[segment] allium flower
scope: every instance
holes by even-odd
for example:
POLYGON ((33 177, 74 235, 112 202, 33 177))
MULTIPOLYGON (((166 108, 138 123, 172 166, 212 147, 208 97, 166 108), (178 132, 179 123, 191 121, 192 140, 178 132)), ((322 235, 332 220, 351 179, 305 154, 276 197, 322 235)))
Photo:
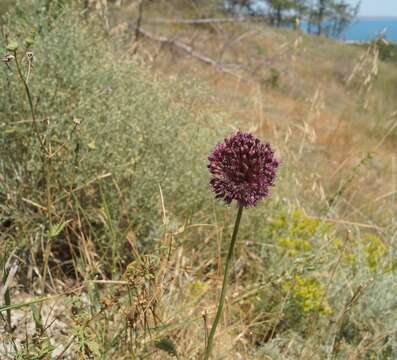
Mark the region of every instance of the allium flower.
POLYGON ((274 185, 277 170, 279 163, 275 157, 274 152, 268 143, 264 144, 250 133, 237 132, 222 143, 218 144, 208 158, 209 162, 208 169, 213 176, 210 182, 211 187, 217 198, 222 199, 229 204, 235 199, 241 207, 255 206, 262 198, 269 196, 269 188, 274 185))
POLYGON ((269 195, 269 188, 274 185, 277 170, 279 163, 274 156, 274 152, 271 148, 269 144, 264 144, 258 139, 251 134, 247 133, 238 132, 225 140, 224 143, 218 144, 208 158, 209 161, 208 168, 213 176, 210 182, 212 189, 215 193, 217 198, 223 199, 226 203, 230 203, 235 199, 239 204, 234 228, 226 260, 222 288, 216 314, 207 341, 204 356, 204 360, 209 360, 216 329, 222 314, 226 293, 229 270, 241 218, 244 207, 255 206, 259 200, 269 195))

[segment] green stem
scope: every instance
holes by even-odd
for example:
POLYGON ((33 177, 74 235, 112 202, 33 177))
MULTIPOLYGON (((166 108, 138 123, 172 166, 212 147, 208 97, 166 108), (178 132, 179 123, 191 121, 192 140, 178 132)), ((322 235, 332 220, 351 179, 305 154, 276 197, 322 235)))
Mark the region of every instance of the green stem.
POLYGON ((43 155, 47 154, 47 151, 44 140, 41 135, 39 130, 38 127, 36 119, 32 96, 27 82, 22 73, 22 72, 18 59, 17 54, 18 53, 14 52, 16 68, 20 79, 21 80, 25 90, 28 100, 31 113, 32 121, 32 125, 37 137, 44 154, 43 155))
MULTIPOLYGON (((27 80, 24 76, 18 59, 17 53, 18 52, 14 51, 14 57, 18 75, 24 87, 25 91, 28 101, 31 114, 32 122, 32 126, 40 145, 42 152, 41 154, 43 165, 45 168, 46 190, 47 200, 47 213, 50 229, 52 226, 52 204, 51 181, 51 144, 49 144, 48 148, 46 147, 45 138, 40 132, 37 122, 35 108, 33 102, 33 98, 27 80)), ((51 238, 49 238, 44 255, 44 266, 42 286, 42 291, 44 291, 45 287, 46 278, 48 269, 48 264, 49 256, 51 252, 51 238)))
POLYGON ((233 233, 229 248, 227 257, 225 265, 224 275, 221 293, 219 301, 216 315, 209 335, 208 340, 206 347, 204 356, 204 360, 208 360, 209 359, 216 330, 218 324, 222 314, 226 292, 230 265, 233 254, 234 245, 236 241, 243 209, 243 206, 239 205, 238 211, 236 219, 233 233))

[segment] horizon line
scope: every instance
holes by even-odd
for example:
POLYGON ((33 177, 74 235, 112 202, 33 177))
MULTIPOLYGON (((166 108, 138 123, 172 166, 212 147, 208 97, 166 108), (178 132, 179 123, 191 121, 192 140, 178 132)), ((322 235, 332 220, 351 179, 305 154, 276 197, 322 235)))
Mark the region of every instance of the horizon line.
POLYGON ((397 21, 397 15, 358 15, 356 18, 358 19, 359 18, 376 19, 396 19, 397 21))

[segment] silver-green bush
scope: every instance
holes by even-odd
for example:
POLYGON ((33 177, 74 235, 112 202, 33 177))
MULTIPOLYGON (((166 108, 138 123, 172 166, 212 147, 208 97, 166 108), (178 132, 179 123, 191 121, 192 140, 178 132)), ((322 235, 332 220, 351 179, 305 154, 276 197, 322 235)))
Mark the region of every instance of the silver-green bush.
MULTIPOLYGON (((0 195, 7 199, 1 217, 7 218, 9 237, 23 244, 34 233, 44 236, 56 222, 60 227, 65 221, 71 221, 56 237, 61 249, 66 249, 63 236, 76 230, 75 220, 80 217, 79 231, 94 243, 96 251, 105 256, 117 248, 117 257, 121 257, 126 232, 133 230, 138 236, 138 247, 157 235, 162 223, 160 196, 160 186, 164 196, 166 209, 177 217, 185 218, 201 207, 207 189, 205 159, 209 147, 214 143, 209 132, 200 125, 200 119, 191 115, 187 107, 176 104, 175 97, 188 99, 194 91, 174 82, 160 82, 153 79, 138 62, 120 50, 116 44, 110 42, 98 19, 88 19, 81 16, 77 10, 58 11, 56 21, 51 21, 51 17, 41 7, 36 9, 18 8, 19 16, 12 14, 7 19, 8 42, 18 40, 21 66, 26 67, 24 41, 26 35, 34 39, 34 60, 29 86, 33 95, 38 126, 48 146, 60 149, 51 161, 45 160, 32 127, 27 99, 13 63, 2 66, 0 84, 5 94, 0 99, 0 149, 1 159, 0 176, 5 179, 0 186, 0 195), (44 209, 50 201, 54 218, 49 219, 44 209), (48 181, 51 199, 48 199, 48 181)), ((5 53, 6 42, 4 38, 1 48, 5 53)))

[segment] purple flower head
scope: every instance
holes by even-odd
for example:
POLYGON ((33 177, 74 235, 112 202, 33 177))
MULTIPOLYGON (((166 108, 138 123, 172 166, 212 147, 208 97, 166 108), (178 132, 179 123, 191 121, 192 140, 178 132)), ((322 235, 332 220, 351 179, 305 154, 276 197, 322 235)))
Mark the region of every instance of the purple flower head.
POLYGON ((218 144, 208 158, 209 161, 208 168, 212 176, 210 183, 212 190, 216 195, 216 198, 222 199, 229 205, 234 199, 242 206, 246 207, 250 206, 254 206, 263 198, 269 196, 269 188, 274 185, 277 170, 279 163, 275 157, 274 152, 268 143, 264 144, 250 133, 237 132, 237 133, 225 139, 223 143, 218 144))

